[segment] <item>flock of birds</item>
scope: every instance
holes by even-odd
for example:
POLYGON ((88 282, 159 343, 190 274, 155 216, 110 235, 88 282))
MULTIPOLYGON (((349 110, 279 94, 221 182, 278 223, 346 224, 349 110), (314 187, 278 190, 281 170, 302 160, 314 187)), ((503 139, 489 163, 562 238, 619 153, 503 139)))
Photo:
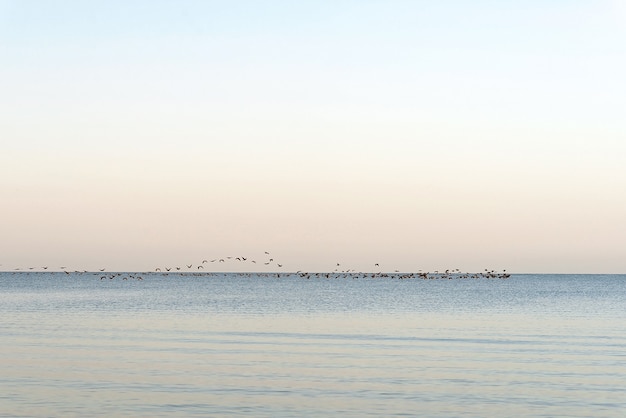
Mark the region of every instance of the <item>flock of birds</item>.
MULTIPOLYGON (((263 260, 257 260, 244 256, 229 256, 221 258, 204 259, 200 262, 181 265, 155 267, 153 274, 167 275, 171 274, 200 276, 223 275, 224 273, 214 271, 209 267, 213 263, 217 265, 236 263, 245 263, 266 268, 272 268, 277 267, 280 271, 275 272, 231 273, 247 276, 296 277, 307 279, 324 278, 328 279, 333 278, 369 278, 422 279, 426 280, 439 279, 507 279, 511 275, 504 270, 502 272, 486 269, 484 271, 475 273, 463 272, 459 269, 447 269, 443 271, 423 272, 401 272, 397 269, 392 272, 382 272, 379 263, 373 264, 372 272, 367 272, 344 268, 340 263, 336 263, 333 270, 328 272, 308 272, 299 270, 295 272, 281 272, 285 264, 275 261, 268 251, 264 251, 263 260)), ((119 272, 107 272, 106 268, 98 269, 98 271, 76 270, 69 269, 65 266, 61 266, 57 269, 50 269, 47 265, 42 267, 14 268, 13 274, 28 271, 56 271, 68 274, 87 274, 91 276, 96 275, 101 281, 118 279, 125 280, 135 280, 142 281, 150 272, 125 273, 119 272)))

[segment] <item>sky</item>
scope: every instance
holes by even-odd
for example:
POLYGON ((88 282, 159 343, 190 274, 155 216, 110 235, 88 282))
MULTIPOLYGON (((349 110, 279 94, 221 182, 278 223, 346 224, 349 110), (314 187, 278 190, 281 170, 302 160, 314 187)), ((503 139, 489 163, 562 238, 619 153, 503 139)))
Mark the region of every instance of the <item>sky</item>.
MULTIPOLYGON (((258 256, 268 251, 289 270, 330 271, 337 264, 357 270, 413 271, 458 268, 465 271, 504 270, 520 273, 626 273, 626 0, 431 1, 373 0, 297 1, 36 1, 0 0, 0 270, 45 266, 81 269, 145 270, 225 256, 258 256)), ((250 269, 239 265, 221 265, 220 269, 250 269)))

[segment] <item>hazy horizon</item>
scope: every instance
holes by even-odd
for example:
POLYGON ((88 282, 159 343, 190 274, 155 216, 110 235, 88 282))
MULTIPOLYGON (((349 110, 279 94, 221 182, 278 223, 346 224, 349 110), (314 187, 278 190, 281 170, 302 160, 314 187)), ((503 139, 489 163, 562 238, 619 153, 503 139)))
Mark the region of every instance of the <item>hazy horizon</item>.
POLYGON ((626 58, 626 1, 427 2, 423 1, 235 1, 185 1, 31 2, 0 0, 0 270, 43 266, 124 271, 196 263, 209 257, 276 255, 288 270, 324 271, 339 263, 347 268, 370 271, 376 262, 386 271, 505 269, 516 273, 626 273, 626 58))

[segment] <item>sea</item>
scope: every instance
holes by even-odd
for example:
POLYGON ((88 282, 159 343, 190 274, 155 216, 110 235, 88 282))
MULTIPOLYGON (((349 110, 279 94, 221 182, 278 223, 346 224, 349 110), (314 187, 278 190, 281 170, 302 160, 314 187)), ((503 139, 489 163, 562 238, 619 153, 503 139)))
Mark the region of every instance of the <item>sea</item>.
POLYGON ((626 417, 626 275, 598 275, 514 274, 507 278, 471 278, 367 277, 351 274, 310 275, 214 273, 208 274, 0 272, 0 417, 369 417, 626 417))

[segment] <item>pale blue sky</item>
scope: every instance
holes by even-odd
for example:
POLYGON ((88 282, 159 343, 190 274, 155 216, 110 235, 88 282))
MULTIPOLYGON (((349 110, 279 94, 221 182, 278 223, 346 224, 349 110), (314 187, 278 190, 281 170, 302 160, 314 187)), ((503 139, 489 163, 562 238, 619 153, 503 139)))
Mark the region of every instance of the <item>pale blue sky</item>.
POLYGON ((337 261, 360 270, 377 263, 392 270, 497 268, 521 272, 626 272, 626 43, 626 2, 622 1, 175 1, 0 1, 0 195, 2 200, 0 269, 30 265, 73 265, 80 268, 140 269, 214 256, 271 251, 280 255, 289 269, 329 269, 337 261))

